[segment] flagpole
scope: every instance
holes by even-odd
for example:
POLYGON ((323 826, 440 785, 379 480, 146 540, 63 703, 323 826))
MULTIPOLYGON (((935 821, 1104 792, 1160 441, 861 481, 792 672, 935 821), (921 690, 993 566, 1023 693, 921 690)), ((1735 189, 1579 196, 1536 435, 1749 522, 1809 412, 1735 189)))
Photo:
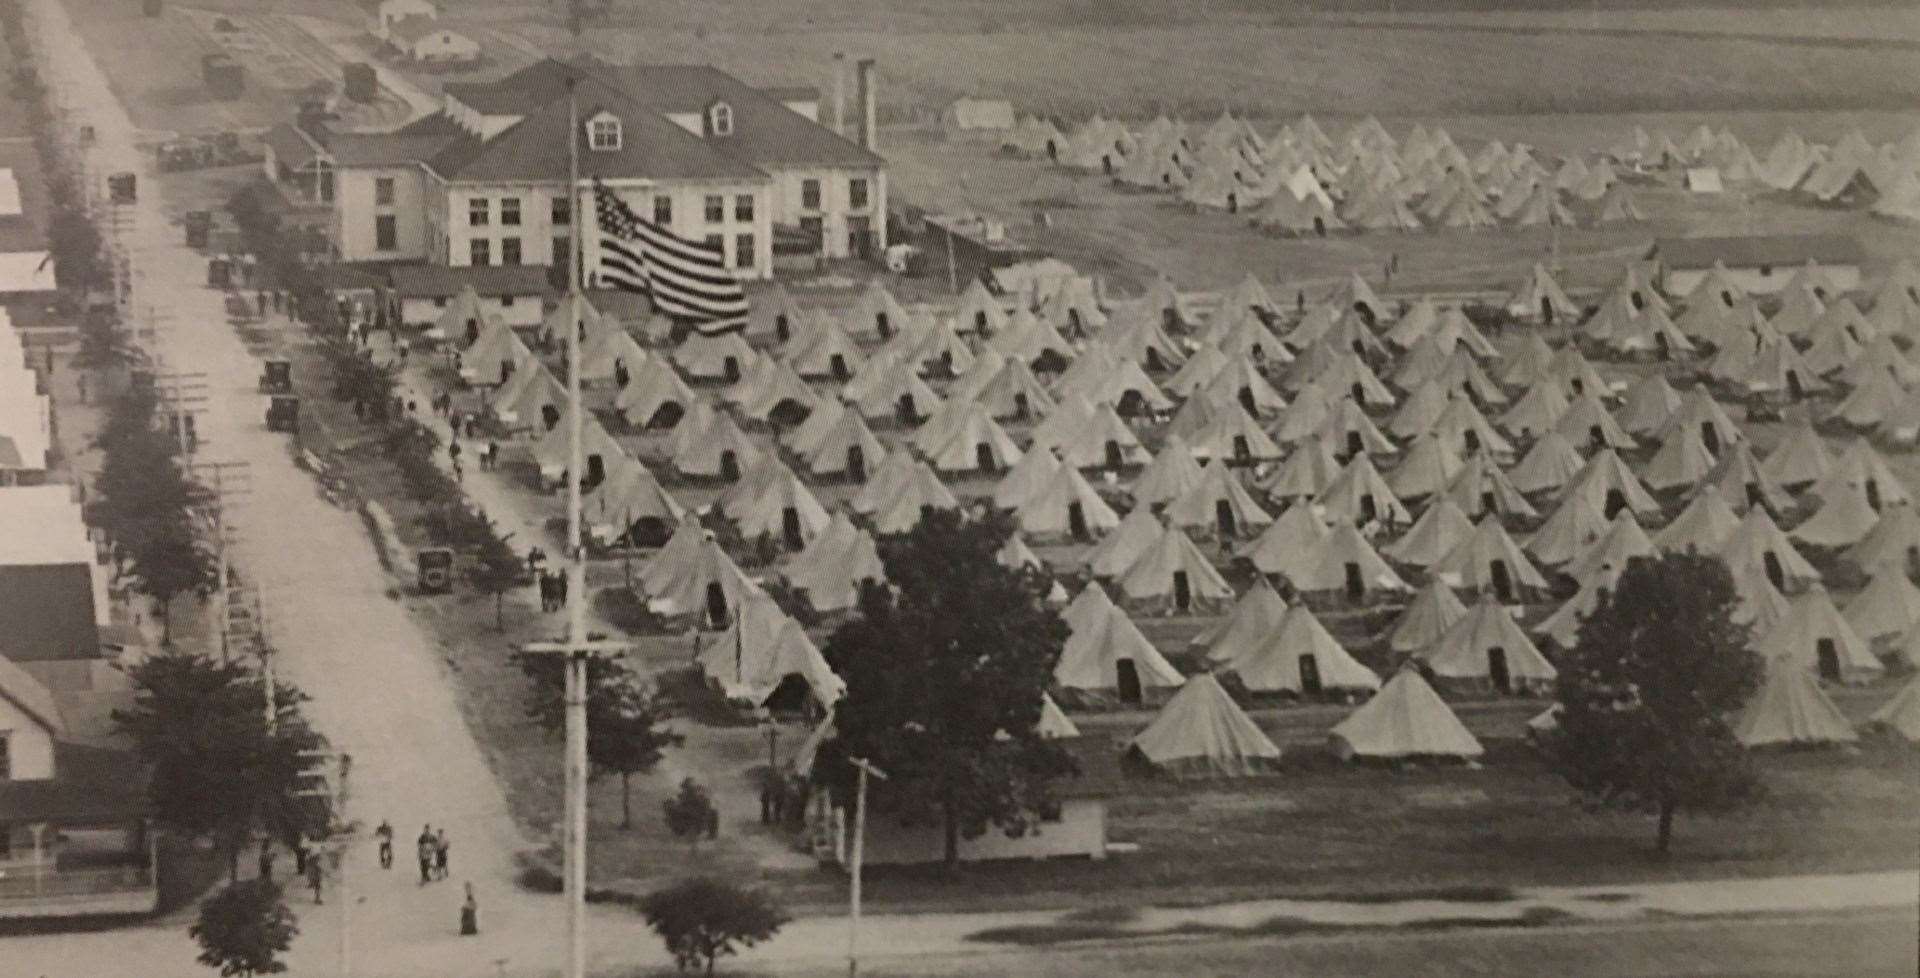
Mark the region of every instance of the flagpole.
POLYGON ((582 545, 583 405, 581 394, 581 355, 580 344, 584 235, 579 231, 588 214, 579 206, 580 159, 579 152, 580 133, 575 79, 568 78, 569 154, 568 196, 575 242, 569 262, 567 365, 569 467, 567 474, 567 541, 570 557, 567 609, 568 618, 566 672, 566 778, 565 887, 568 904, 568 978, 586 978, 586 956, 587 737, 588 657, 585 621, 586 579, 585 551, 582 545))

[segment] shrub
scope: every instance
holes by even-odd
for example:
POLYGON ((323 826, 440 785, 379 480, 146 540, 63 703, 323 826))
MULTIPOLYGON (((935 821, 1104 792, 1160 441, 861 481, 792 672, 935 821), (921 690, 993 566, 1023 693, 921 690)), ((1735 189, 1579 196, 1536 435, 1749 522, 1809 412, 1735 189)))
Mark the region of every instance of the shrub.
POLYGON ((697 967, 710 976, 718 958, 735 953, 736 944, 750 947, 775 935, 789 918, 765 893, 706 878, 697 878, 683 881, 647 896, 640 908, 650 927, 659 935, 683 972, 697 967))

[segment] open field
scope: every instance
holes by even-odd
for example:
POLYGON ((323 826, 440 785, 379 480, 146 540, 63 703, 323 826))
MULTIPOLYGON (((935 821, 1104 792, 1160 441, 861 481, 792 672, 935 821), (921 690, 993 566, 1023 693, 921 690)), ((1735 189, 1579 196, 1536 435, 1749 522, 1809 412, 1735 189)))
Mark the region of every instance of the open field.
MULTIPOLYGON (((1223 212, 1191 210, 1173 196, 1116 188, 1105 178, 1006 156, 989 145, 907 133, 887 133, 882 141, 892 163, 893 199, 931 210, 985 213, 1005 221, 1015 239, 1058 256, 1086 272, 1103 274, 1118 292, 1136 292, 1161 273, 1185 289, 1221 289, 1250 274, 1290 290, 1300 282, 1312 298, 1326 285, 1356 271, 1378 285, 1382 267, 1397 254, 1401 267, 1390 287, 1401 292, 1509 289, 1535 261, 1551 263, 1556 246, 1569 288, 1611 285, 1625 259, 1642 256, 1656 237, 1716 234, 1842 232, 1856 236, 1879 263, 1920 252, 1920 228, 1888 222, 1854 211, 1815 207, 1783 195, 1735 193, 1710 197, 1644 183, 1631 187, 1647 222, 1599 227, 1353 234, 1337 234, 1324 239, 1272 237, 1223 212), (1043 210, 1049 225, 1036 226, 1032 215, 1043 210)), ((1662 131, 1684 132, 1679 123, 1712 116, 1679 117, 1527 118, 1427 120, 1446 127, 1469 151, 1487 137, 1564 147, 1565 151, 1609 144, 1638 124, 1657 123, 1662 131)), ((1849 123, 1808 113, 1739 119, 1762 149, 1784 129, 1832 131, 1849 123)), ((1920 122, 1920 115, 1879 114, 1850 120, 1886 140, 1920 122)), ((1412 123, 1396 119, 1389 127, 1403 134, 1412 123)))
MULTIPOLYGON (((1785 6, 1774 8, 1733 5, 1646 9, 1607 9, 1596 14, 1589 6, 1533 4, 1498 10, 1381 10, 1332 12, 1319 16, 1328 21, 1373 25, 1409 25, 1459 27, 1484 27, 1491 30, 1625 31, 1651 33, 1696 33, 1828 40, 1843 39, 1888 43, 1920 43, 1920 10, 1896 4, 1853 6, 1830 4, 1785 6)), ((1276 7, 1256 0, 1244 0, 1245 7, 1276 7)))

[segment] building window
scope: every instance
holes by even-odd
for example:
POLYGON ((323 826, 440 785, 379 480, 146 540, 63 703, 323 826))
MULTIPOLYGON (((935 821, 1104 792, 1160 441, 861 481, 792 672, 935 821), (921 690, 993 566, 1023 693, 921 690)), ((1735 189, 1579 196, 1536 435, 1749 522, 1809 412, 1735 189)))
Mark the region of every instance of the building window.
POLYGON ((821 205, 821 180, 813 178, 802 180, 801 187, 801 205, 803 209, 818 210, 821 205))
POLYGON ((849 208, 854 209, 863 209, 869 206, 869 184, 866 178, 854 178, 849 181, 849 208))
POLYGON ((487 226, 490 222, 489 207, 489 201, 483 197, 469 198, 468 226, 473 227, 487 226))
POLYGON ((12 838, 12 826, 6 823, 0 823, 0 863, 13 859, 12 838))
POLYGON ((720 195, 707 195, 704 199, 704 214, 706 222, 710 224, 718 224, 725 222, 725 205, 724 198, 720 195))
POLYGON ((502 308, 512 308, 515 302, 515 296, 510 294, 506 294, 499 297, 499 303, 502 308))
POLYGON ((517 237, 502 238, 501 245, 501 265, 519 265, 522 261, 522 254, 521 239, 517 237))
POLYGON ((516 197, 504 197, 500 201, 501 215, 500 223, 504 226, 518 226, 521 222, 521 200, 516 197))
POLYGON ((755 237, 751 234, 740 234, 735 237, 736 255, 736 267, 747 269, 755 267, 756 258, 755 247, 755 237))
POLYGON ((662 227, 666 227, 672 223, 673 210, 671 197, 664 195, 660 195, 653 198, 653 223, 662 227))
POLYGON ((555 226, 567 226, 571 224, 571 199, 566 197, 557 197, 552 199, 551 214, 551 223, 555 226))
POLYGON ((589 132, 591 149, 601 151, 620 150, 622 142, 621 122, 617 118, 602 117, 591 120, 589 132))
POLYGON ((734 116, 729 104, 722 102, 717 102, 708 111, 709 133, 713 136, 727 136, 732 134, 734 129, 734 116))
MULTIPOLYGON (((0 782, 11 781, 11 733, 7 731, 0 731, 0 782)), ((4 837, 5 827, 0 825, 0 837, 4 837)))
POLYGON ((491 258, 490 241, 486 239, 472 239, 470 243, 470 266, 483 267, 491 264, 491 258))
POLYGON ((750 193, 736 196, 734 214, 736 221, 747 223, 753 222, 754 216, 754 198, 750 193))
POLYGON ((807 240, 811 242, 813 249, 816 253, 821 252, 824 239, 824 228, 823 219, 817 217, 804 217, 800 219, 799 226, 807 240))
POLYGON ((436 297, 434 300, 434 305, 436 309, 444 309, 448 307, 448 298, 444 297, 436 297))
POLYGON ((374 202, 376 206, 391 206, 395 203, 396 187, 396 179, 389 177, 379 177, 374 180, 374 202))
POLYGON ((375 216, 375 250, 383 252, 397 251, 397 219, 395 215, 388 214, 375 216))
POLYGON ((564 236, 558 236, 552 239, 552 267, 564 270, 568 270, 571 248, 571 238, 564 236))

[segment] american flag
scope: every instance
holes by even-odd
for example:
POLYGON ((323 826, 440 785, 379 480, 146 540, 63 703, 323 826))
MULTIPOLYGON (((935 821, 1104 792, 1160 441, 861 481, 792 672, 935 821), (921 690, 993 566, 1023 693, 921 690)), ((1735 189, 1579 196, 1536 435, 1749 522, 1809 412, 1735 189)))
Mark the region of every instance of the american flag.
POLYGON ((657 310, 678 321, 688 322, 703 333, 721 333, 746 327, 749 306, 741 283, 726 267, 722 250, 708 243, 686 239, 639 217, 607 187, 596 184, 594 190, 599 259, 595 270, 599 281, 611 287, 648 294, 657 310))

